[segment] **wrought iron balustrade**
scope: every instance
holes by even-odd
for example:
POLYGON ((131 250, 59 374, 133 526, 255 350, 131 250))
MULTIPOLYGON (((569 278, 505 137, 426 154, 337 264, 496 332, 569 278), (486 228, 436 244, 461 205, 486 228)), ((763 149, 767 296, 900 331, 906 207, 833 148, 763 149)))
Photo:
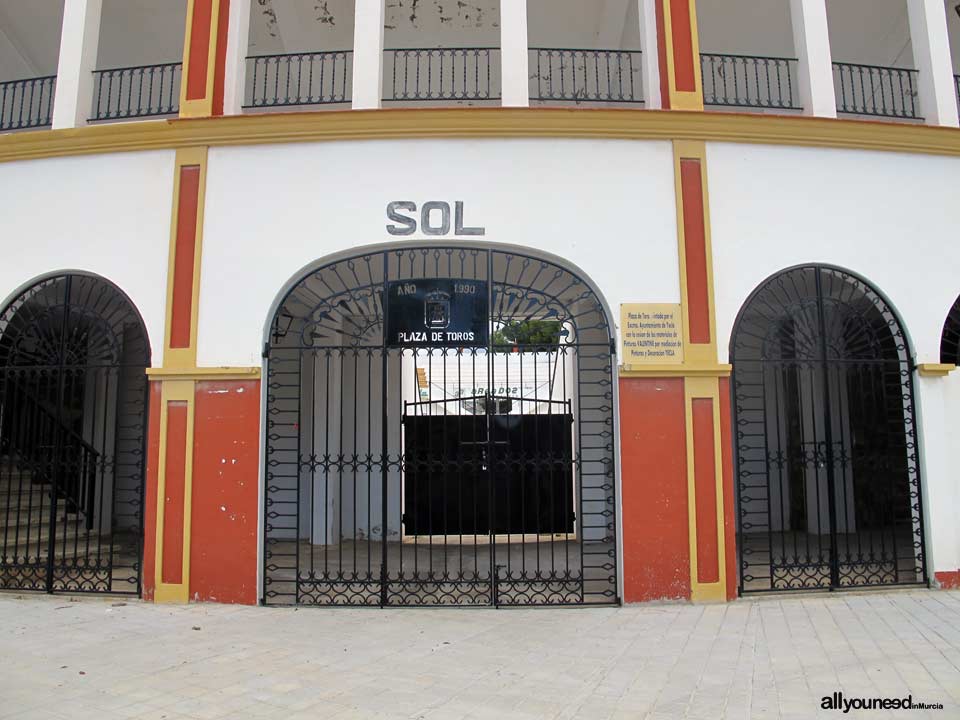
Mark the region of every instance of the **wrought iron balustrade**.
POLYGON ((917 112, 917 71, 911 69, 833 62, 833 70, 838 113, 908 119, 921 119, 917 112))
POLYGON ((543 103, 618 103, 643 104, 641 52, 637 51, 590 49, 531 48, 530 68, 531 72, 530 100, 543 103))
POLYGON ((347 103, 351 102, 353 55, 352 51, 329 51, 256 56, 248 57, 248 76, 251 80, 248 87, 245 108, 264 108, 347 103))
POLYGON ((960 106, 960 75, 954 75, 955 87, 955 94, 957 98, 958 106, 960 106))
POLYGON ((716 106, 739 107, 767 109, 802 110, 796 96, 796 59, 762 56, 703 53, 701 59, 704 105, 716 106))
POLYGON ((443 101, 468 104, 474 102, 496 101, 500 99, 500 52, 498 48, 413 48, 385 50, 384 70, 384 102, 430 102, 443 101))
POLYGON ((0 82, 0 131, 48 127, 51 123, 56 75, 10 81, 0 82))
POLYGON ((120 120, 132 118, 172 115, 179 113, 182 62, 107 69, 94 71, 95 84, 93 113, 91 119, 95 121, 120 120))

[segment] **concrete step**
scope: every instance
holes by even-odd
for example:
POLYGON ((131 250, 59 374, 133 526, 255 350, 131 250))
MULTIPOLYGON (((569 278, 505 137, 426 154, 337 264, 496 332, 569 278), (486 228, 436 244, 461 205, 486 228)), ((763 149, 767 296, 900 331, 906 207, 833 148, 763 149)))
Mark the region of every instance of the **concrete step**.
MULTIPOLYGON (((49 545, 49 528, 45 527, 38 533, 36 527, 27 535, 22 534, 18 536, 11 534, 7 536, 5 545, 2 532, 0 532, 0 560, 9 563, 23 563, 46 559, 49 545)), ((54 557, 60 559, 70 559, 97 554, 98 545, 102 543, 101 555, 109 554, 109 536, 100 536, 95 530, 87 531, 83 527, 75 528, 68 525, 66 543, 63 538, 64 527, 61 523, 56 529, 54 557)))
POLYGON ((5 490, 0 490, 0 519, 4 516, 7 509, 10 508, 12 512, 16 512, 17 508, 37 507, 41 503, 48 508, 50 503, 48 486, 38 485, 24 485, 22 489, 16 487, 5 490))

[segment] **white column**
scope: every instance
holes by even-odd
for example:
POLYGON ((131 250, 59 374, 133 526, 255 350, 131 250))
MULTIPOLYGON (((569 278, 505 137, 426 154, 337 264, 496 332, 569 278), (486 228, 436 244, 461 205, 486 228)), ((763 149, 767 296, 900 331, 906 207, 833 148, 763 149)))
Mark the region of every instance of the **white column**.
POLYGON ((659 62, 659 44, 657 30, 656 5, 659 0, 637 0, 639 7, 640 30, 642 41, 642 50, 643 84, 645 96, 645 108, 650 109, 661 109, 662 105, 659 62))
POLYGON ((93 72, 96 68, 101 18, 102 0, 65 0, 64 7, 52 125, 54 129, 85 126, 92 110, 94 80, 93 72))
POLYGON ((501 103, 503 107, 529 107, 529 71, 527 5, 526 0, 501 0, 500 6, 501 40, 501 103))
POLYGON ((237 115, 242 113, 242 106, 245 100, 246 78, 246 60, 249 44, 249 25, 251 0, 231 0, 229 14, 225 70, 224 115, 237 115))
POLYGON ((798 66, 800 101, 806 115, 835 118, 837 114, 827 16, 826 0, 791 0, 791 13, 795 48, 798 59, 798 66))
POLYGON ((951 459, 955 454, 949 433, 951 428, 947 402, 948 386, 953 377, 924 377, 917 374, 914 379, 917 384, 921 459, 922 457, 921 485, 926 536, 927 564, 928 572, 931 577, 938 571, 955 572, 960 568, 960 537, 957 526, 958 493, 956 487, 956 477, 952 469, 951 459))
POLYGON ((384 26, 384 0, 355 0, 355 26, 353 63, 352 109, 375 109, 381 107, 382 89, 384 26))
POLYGON ((945 8, 942 0, 907 0, 908 15, 915 67, 918 71, 919 111, 928 125, 959 127, 958 110, 955 92, 945 8))

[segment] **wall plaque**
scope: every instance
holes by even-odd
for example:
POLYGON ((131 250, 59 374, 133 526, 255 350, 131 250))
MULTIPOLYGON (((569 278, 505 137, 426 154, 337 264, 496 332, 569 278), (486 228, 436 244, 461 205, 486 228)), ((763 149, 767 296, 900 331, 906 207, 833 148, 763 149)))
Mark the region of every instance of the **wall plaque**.
POLYGON ((637 364, 679 364, 683 362, 684 355, 681 304, 647 303, 621 304, 622 363, 626 365, 637 364))
POLYGON ((389 281, 387 288, 386 319, 387 345, 391 347, 486 347, 488 343, 489 325, 489 290, 487 281, 450 278, 433 278, 413 280, 389 281))

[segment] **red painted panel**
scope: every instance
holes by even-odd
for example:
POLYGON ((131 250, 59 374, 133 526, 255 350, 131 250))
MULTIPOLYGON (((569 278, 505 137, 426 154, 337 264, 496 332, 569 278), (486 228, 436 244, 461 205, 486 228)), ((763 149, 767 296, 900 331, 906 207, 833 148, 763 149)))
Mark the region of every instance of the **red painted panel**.
POLYGON ((213 111, 213 116, 222 116, 224 104, 225 73, 230 0, 220 0, 220 6, 218 20, 216 58, 215 59, 213 111))
POLYGON ((175 251, 173 295, 172 299, 170 348, 186 348, 190 346, 194 267, 200 179, 200 166, 183 166, 180 170, 180 182, 175 251))
POLYGON ((620 382, 620 414, 623 528, 624 599, 628 602, 668 599, 688 599, 690 595, 690 569, 685 436, 684 388, 682 379, 622 378, 620 382))
POLYGON ((661 105, 663 109, 670 109, 670 91, 666 47, 666 39, 663 1, 664 3, 668 0, 658 0, 655 5, 656 9, 656 27, 658 43, 658 59, 661 99, 661 105))
POLYGON ((698 59, 694 57, 690 8, 691 0, 670 0, 671 14, 671 22, 676 90, 684 92, 696 92, 696 85, 694 63, 698 59))
POLYGON ((168 402, 167 407, 167 423, 164 506, 163 551, 161 578, 163 583, 178 584, 182 582, 182 570, 184 531, 184 509, 187 449, 187 404, 183 402, 168 402))
POLYGON ((194 0, 193 13, 191 20, 191 29, 189 63, 187 70, 187 85, 186 100, 192 100, 202 99, 206 97, 206 89, 208 69, 208 57, 212 20, 213 0, 194 0))
POLYGON ((190 596, 194 600, 250 604, 256 603, 258 505, 260 381, 204 381, 196 385, 190 596))
POLYGON ((713 400, 709 398, 693 398, 692 403, 692 422, 693 426, 696 533, 697 541, 697 571, 698 581, 702 583, 714 583, 719 581, 719 566, 717 532, 715 437, 713 422, 713 400))
POLYGON ((733 477, 733 447, 730 384, 729 378, 720 378, 719 383, 723 486, 725 557, 726 566, 727 600, 734 600, 737 595, 738 578, 737 574, 735 496, 733 477))
POLYGON ((155 584, 156 520, 160 435, 160 419, 162 382, 150 382, 148 413, 148 432, 144 505, 143 571, 142 582, 142 598, 149 601, 154 598, 155 584))
POLYGON ((960 570, 957 571, 935 572, 935 579, 940 588, 944 590, 955 590, 960 589, 960 570))
POLYGON ((701 178, 701 164, 699 159, 681 159, 681 186, 683 205, 683 216, 690 337, 692 343, 705 344, 711 341, 705 226, 704 202, 701 178))

